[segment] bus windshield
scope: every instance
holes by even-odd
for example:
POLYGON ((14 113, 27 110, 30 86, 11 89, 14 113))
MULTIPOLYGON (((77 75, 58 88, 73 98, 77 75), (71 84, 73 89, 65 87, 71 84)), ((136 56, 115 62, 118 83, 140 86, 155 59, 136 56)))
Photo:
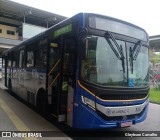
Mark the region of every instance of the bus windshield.
POLYGON ((148 62, 148 48, 143 46, 141 48, 136 59, 136 60, 131 59, 130 54, 130 47, 134 48, 135 44, 116 39, 117 44, 122 47, 121 48, 122 52, 124 55, 124 61, 122 64, 122 60, 117 57, 111 46, 111 44, 114 46, 116 52, 118 52, 117 48, 113 42, 112 38, 108 38, 111 43, 110 45, 109 43, 105 37, 95 36, 88 36, 86 39, 86 46, 84 51, 85 55, 84 54, 85 58, 81 61, 81 75, 82 79, 88 82, 104 86, 113 86, 134 87, 140 87, 148 85, 148 71, 149 67, 148 62), (133 63, 132 65, 130 64, 133 63))
POLYGON ((96 29, 107 31, 114 32, 120 34, 121 34, 135 38, 140 39, 138 40, 148 41, 146 32, 143 30, 137 27, 132 26, 129 24, 125 24, 121 22, 114 20, 106 19, 98 17, 91 16, 90 18, 89 16, 89 27, 96 29))

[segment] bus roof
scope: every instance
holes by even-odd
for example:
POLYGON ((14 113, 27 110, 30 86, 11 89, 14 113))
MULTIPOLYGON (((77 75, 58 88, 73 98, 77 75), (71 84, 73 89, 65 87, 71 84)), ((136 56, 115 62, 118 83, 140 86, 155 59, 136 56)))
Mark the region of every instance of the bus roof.
POLYGON ((33 37, 26 40, 10 49, 4 52, 5 53, 7 53, 14 50, 15 49, 27 44, 33 43, 35 41, 45 37, 50 33, 52 32, 55 27, 57 27, 57 28, 62 26, 68 23, 73 19, 79 17, 81 17, 85 15, 93 15, 109 19, 113 20, 129 25, 140 29, 141 30, 142 30, 148 35, 146 31, 142 28, 138 26, 131 23, 127 22, 126 21, 115 18, 108 16, 98 14, 92 13, 79 13, 75 15, 70 18, 68 18, 56 24, 45 31, 38 34, 33 37))

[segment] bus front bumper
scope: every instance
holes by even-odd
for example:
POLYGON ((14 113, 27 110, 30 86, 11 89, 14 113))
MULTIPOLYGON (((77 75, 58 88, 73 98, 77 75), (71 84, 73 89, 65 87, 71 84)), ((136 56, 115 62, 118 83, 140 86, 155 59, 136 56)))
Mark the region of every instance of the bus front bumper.
POLYGON ((125 127, 133 125, 141 122, 145 120, 147 116, 148 106, 148 101, 146 101, 144 109, 141 112, 139 116, 135 115, 131 115, 135 117, 129 118, 126 114, 125 118, 124 116, 119 116, 119 118, 121 117, 124 119, 117 119, 114 116, 115 120, 112 120, 112 117, 110 117, 110 120, 106 119, 104 114, 102 115, 98 114, 97 111, 95 111, 90 108, 84 104, 82 103, 78 105, 78 106, 74 108, 74 115, 73 126, 74 128, 87 129, 95 129, 108 128, 125 127))

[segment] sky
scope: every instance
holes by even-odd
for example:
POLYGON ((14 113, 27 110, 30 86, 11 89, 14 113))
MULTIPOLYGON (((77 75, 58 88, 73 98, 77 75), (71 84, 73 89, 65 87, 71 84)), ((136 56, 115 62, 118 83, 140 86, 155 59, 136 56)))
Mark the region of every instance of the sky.
POLYGON ((57 14, 65 16, 70 17, 80 12, 84 12, 95 13, 113 17, 116 18, 129 22, 141 27, 146 30, 150 37, 151 36, 156 35, 160 35, 160 10, 159 12, 160 6, 160 1, 158 0, 11 0, 13 1, 33 7, 57 14))

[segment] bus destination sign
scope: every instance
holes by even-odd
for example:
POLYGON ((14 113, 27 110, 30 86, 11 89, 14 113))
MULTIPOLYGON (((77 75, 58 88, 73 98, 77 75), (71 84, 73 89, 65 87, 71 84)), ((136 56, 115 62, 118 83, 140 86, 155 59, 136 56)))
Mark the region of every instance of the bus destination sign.
POLYGON ((54 37, 57 37, 58 36, 66 33, 72 31, 72 24, 70 24, 66 26, 59 29, 55 31, 54 32, 54 37))

